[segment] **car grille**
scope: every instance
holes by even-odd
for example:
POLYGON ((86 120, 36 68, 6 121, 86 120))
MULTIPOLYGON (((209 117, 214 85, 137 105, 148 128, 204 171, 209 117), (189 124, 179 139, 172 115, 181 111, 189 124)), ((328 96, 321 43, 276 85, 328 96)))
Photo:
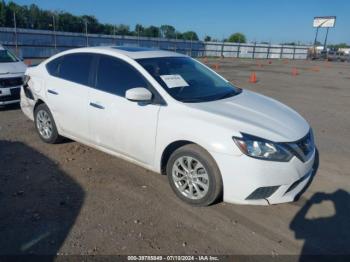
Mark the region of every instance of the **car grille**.
POLYGON ((288 144, 291 149, 300 160, 304 162, 308 160, 314 151, 315 149, 314 140, 312 130, 310 130, 306 136, 301 139, 297 141, 292 143, 288 143, 288 144))
POLYGON ((6 78, 0 79, 0 88, 5 88, 18 86, 22 85, 23 82, 22 77, 15 77, 13 78, 6 78))

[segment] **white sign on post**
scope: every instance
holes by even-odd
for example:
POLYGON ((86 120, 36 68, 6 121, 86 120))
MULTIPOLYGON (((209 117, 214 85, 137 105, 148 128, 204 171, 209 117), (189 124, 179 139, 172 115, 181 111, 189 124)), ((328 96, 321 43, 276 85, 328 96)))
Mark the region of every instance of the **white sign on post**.
POLYGON ((334 27, 335 25, 336 17, 334 16, 329 16, 325 17, 314 17, 313 23, 313 27, 334 27))

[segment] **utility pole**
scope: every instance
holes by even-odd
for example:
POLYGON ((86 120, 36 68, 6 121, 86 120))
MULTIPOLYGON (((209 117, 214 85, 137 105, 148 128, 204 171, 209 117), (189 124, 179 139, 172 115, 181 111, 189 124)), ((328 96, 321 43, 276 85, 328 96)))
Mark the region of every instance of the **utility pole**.
POLYGON ((193 37, 193 33, 191 34, 190 45, 190 55, 192 58, 192 49, 193 41, 192 43, 193 37))
POLYGON ((174 47, 175 51, 174 49, 175 53, 177 50, 177 32, 175 32, 175 49, 174 47))
POLYGON ((87 24, 88 24, 86 20, 84 20, 85 24, 85 28, 86 42, 86 46, 88 47, 89 46, 88 37, 88 28, 87 24))
POLYGON ((114 41, 115 46, 116 44, 116 25, 114 25, 113 29, 114 41))
POLYGON ((54 46, 56 53, 57 51, 57 42, 56 33, 56 29, 55 16, 53 15, 52 17, 53 21, 53 25, 54 39, 54 46))
POLYGON ((15 41, 15 45, 16 55, 18 55, 18 40, 17 31, 16 16, 15 12, 13 12, 13 19, 14 25, 15 41))

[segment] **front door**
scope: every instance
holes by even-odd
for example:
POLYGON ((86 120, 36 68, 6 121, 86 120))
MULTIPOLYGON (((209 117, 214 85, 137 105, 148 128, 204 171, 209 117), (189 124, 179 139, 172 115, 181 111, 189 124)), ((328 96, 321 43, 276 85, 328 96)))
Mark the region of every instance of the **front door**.
POLYGON ((129 88, 143 87, 147 88, 149 84, 137 70, 128 63, 120 59, 104 55, 100 55, 96 67, 95 87, 89 89, 89 107, 88 111, 91 136, 94 142, 108 149, 125 155, 141 162, 147 165, 152 165, 154 156, 158 115, 161 106, 157 104, 142 104, 130 101, 125 98, 125 93, 129 88))

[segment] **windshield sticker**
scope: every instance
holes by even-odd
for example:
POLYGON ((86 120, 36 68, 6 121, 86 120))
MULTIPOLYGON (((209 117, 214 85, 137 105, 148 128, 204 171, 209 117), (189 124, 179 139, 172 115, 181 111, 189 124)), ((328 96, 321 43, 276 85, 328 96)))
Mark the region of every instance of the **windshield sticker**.
POLYGON ((161 78, 165 83, 168 87, 169 88, 186 87, 190 85, 183 79, 181 75, 175 74, 177 75, 162 75, 160 76, 161 78))

